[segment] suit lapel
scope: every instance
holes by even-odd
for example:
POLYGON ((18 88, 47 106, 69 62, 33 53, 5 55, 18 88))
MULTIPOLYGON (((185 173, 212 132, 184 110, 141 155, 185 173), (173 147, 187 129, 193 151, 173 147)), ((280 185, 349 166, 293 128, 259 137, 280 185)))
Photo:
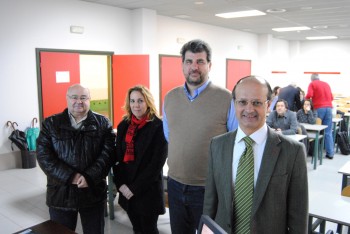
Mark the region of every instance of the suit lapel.
POLYGON ((230 132, 225 139, 223 143, 223 148, 222 153, 223 157, 222 162, 222 173, 223 183, 225 187, 224 186, 224 191, 221 191, 224 195, 226 207, 232 207, 233 195, 233 191, 232 193, 233 187, 232 175, 233 171, 232 167, 233 157, 233 149, 237 131, 233 131, 235 132, 230 132))
POLYGON ((252 216, 254 216, 261 203, 262 200, 268 185, 278 159, 281 148, 280 148, 279 144, 281 141, 279 138, 278 134, 273 132, 269 127, 268 129, 268 134, 266 144, 264 151, 263 156, 256 185, 254 193, 252 212, 252 216))

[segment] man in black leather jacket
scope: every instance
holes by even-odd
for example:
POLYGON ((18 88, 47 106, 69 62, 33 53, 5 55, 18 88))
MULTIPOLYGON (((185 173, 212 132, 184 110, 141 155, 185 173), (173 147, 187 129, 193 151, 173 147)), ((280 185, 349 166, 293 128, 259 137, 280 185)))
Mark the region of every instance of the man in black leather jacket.
POLYGON ((41 168, 47 176, 47 189, 46 202, 48 206, 51 220, 58 222, 68 227, 74 231, 77 224, 77 217, 79 212, 84 233, 94 233, 92 234, 104 233, 104 206, 107 195, 106 177, 112 165, 115 165, 115 136, 112 132, 112 127, 110 121, 105 117, 90 110, 90 94, 88 89, 78 84, 68 87, 66 99, 68 108, 61 113, 46 118, 43 123, 41 131, 37 141, 37 159, 41 168))

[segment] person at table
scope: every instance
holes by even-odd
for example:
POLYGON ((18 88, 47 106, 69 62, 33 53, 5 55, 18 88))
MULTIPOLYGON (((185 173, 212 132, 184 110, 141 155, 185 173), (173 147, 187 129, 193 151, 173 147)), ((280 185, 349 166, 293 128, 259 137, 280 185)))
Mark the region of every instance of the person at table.
MULTIPOLYGON (((317 116, 317 112, 314 110, 312 102, 310 99, 306 99, 302 101, 302 104, 303 108, 298 111, 297 114, 297 121, 300 123, 315 124, 316 122, 317 116)), ((314 144, 313 142, 309 142, 309 141, 307 138, 303 140, 304 143, 306 148, 306 152, 308 152, 308 155, 312 156, 313 154, 314 148, 314 144)), ((307 135, 307 130, 306 132, 305 128, 301 125, 299 126, 301 130, 303 135, 307 135)))
POLYGON ((306 234, 308 225, 308 182, 305 155, 302 144, 285 136, 279 134, 267 127, 265 120, 271 94, 271 88, 267 81, 250 75, 238 81, 232 92, 233 99, 235 103, 235 110, 239 125, 238 130, 220 135, 210 141, 208 171, 205 190, 204 209, 203 213, 214 219, 228 234, 247 234, 251 233, 282 234, 306 234))
POLYGON ((327 128, 325 130, 325 140, 326 158, 333 159, 334 155, 334 145, 332 131, 332 112, 333 104, 332 106, 333 97, 331 89, 328 83, 321 81, 318 74, 315 73, 311 75, 311 82, 308 87, 307 93, 305 97, 307 99, 311 99, 317 112, 318 117, 322 120, 322 125, 327 125, 327 128))
POLYGON ((276 104, 276 110, 270 113, 266 121, 267 125, 273 129, 278 133, 280 133, 286 135, 292 135, 297 133, 298 131, 298 122, 296 117, 296 113, 289 110, 288 109, 288 103, 284 100, 283 99, 279 99, 276 104))
POLYGON ((117 139, 116 143, 117 149, 117 165, 113 167, 115 183, 117 188, 120 192, 118 203, 127 213, 132 224, 134 233, 140 233, 155 234, 159 233, 157 223, 159 215, 165 213, 165 209, 162 168, 166 162, 168 145, 163 133, 163 126, 158 114, 151 92, 145 87, 140 85, 133 87, 128 90, 124 107, 126 113, 123 119, 119 124, 117 128, 117 139))
POLYGON ((105 220, 104 214, 107 195, 107 189, 106 178, 111 168, 115 163, 115 136, 112 132, 112 126, 110 121, 105 117, 90 110, 90 90, 80 84, 75 84, 68 88, 66 95, 67 108, 61 113, 56 114, 49 117, 44 120, 40 134, 37 140, 37 159, 41 168, 47 176, 47 182, 46 203, 49 208, 50 219, 65 226, 74 231, 75 231, 79 214, 84 234, 100 234, 104 233, 105 220))
POLYGON ((312 102, 310 99, 306 99, 302 101, 302 109, 300 109, 297 113, 297 120, 299 123, 303 123, 314 124, 316 123, 317 116, 317 112, 314 110, 312 102))

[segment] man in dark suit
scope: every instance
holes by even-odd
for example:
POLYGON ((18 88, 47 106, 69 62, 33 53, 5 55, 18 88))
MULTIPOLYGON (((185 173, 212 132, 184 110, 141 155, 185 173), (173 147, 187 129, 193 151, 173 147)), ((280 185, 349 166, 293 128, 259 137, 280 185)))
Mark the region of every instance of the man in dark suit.
POLYGON ((302 108, 300 94, 300 89, 293 84, 288 85, 288 86, 281 88, 279 93, 278 98, 287 101, 289 110, 295 112, 302 108))
POLYGON ((203 213, 208 215, 229 233, 237 233, 237 226, 241 218, 237 213, 237 198, 238 190, 236 183, 240 165, 239 162, 246 147, 243 138, 249 136, 253 141, 252 147, 254 160, 252 168, 252 191, 246 193, 246 198, 251 197, 251 204, 247 210, 250 212, 247 219, 248 229, 245 233, 253 233, 280 234, 285 233, 302 234, 307 233, 308 207, 308 185, 305 155, 302 144, 275 132, 268 127, 265 122, 271 96, 271 88, 267 81, 258 77, 250 76, 239 80, 232 92, 233 99, 235 103, 236 116, 239 122, 239 127, 236 131, 227 133, 213 138, 210 145, 208 172, 205 191, 204 209, 203 213))

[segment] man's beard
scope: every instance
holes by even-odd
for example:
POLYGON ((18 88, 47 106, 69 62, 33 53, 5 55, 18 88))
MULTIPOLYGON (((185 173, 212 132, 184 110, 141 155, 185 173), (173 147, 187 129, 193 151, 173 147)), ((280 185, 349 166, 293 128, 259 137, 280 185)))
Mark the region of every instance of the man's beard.
POLYGON ((204 77, 200 74, 198 75, 200 75, 198 80, 191 80, 190 76, 191 74, 187 76, 186 77, 186 82, 191 85, 196 86, 202 84, 204 81, 204 77))

